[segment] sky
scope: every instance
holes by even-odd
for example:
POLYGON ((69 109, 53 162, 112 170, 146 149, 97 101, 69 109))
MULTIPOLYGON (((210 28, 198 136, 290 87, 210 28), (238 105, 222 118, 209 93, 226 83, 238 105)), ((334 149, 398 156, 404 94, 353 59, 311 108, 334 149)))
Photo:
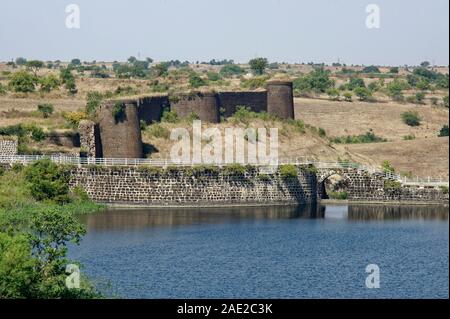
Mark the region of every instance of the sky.
POLYGON ((245 62, 255 57, 266 57, 271 61, 296 63, 301 62, 362 64, 367 65, 416 65, 426 60, 438 65, 449 65, 449 0, 224 0, 38 0, 0 0, 0 61, 9 61, 19 56, 31 59, 67 61, 77 57, 84 61, 125 61, 130 55, 142 58, 150 57, 158 61, 172 60, 207 61, 214 59, 232 59, 238 62, 245 62), (75 3, 80 9, 80 28, 66 28, 67 15, 65 7, 75 3), (379 28, 367 28, 366 23, 367 16, 366 7, 370 4, 376 4, 380 10, 379 28))

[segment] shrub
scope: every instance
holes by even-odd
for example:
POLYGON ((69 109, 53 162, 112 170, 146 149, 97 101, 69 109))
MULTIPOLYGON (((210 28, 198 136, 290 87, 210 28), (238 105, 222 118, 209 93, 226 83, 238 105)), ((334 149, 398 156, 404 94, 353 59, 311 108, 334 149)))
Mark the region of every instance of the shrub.
POLYGON ((190 78, 189 82, 191 86, 191 87, 195 88, 199 88, 199 87, 207 85, 206 81, 201 78, 200 76, 196 75, 192 75, 190 78))
POLYGON ((391 165, 390 161, 385 160, 385 162, 384 160, 382 164, 381 167, 382 165, 382 170, 385 172, 394 173, 395 171, 394 167, 391 165))
POLYGON ((365 67, 362 71, 364 73, 381 73, 378 67, 374 66, 369 66, 365 67))
POLYGON ((339 100, 340 94, 339 90, 335 88, 332 88, 327 90, 327 93, 331 100, 335 101, 339 100))
POLYGON ((49 75, 42 77, 39 79, 40 89, 43 92, 47 92, 47 93, 59 87, 60 83, 59 79, 54 75, 53 74, 49 74, 49 75))
POLYGON ((423 92, 417 92, 415 95, 415 102, 418 104, 423 104, 423 103, 425 99, 425 93, 423 92))
POLYGON ((352 101, 353 94, 350 92, 346 92, 343 94, 345 101, 349 102, 353 102, 352 101))
POLYGON ((103 99, 103 95, 99 92, 95 91, 91 91, 87 93, 86 113, 86 114, 91 116, 94 115, 96 110, 100 105, 103 99))
POLYGON ((44 132, 42 128, 32 125, 30 128, 31 133, 31 137, 34 141, 39 142, 43 141, 47 136, 48 135, 44 132))
POLYGON ((352 77, 346 85, 347 89, 352 91, 356 89, 357 88, 365 88, 366 86, 364 80, 361 78, 356 77, 352 77))
POLYGON ((344 200, 348 199, 348 193, 345 191, 330 191, 326 193, 330 199, 340 200, 344 200))
POLYGON ((403 136, 403 140, 415 140, 415 135, 405 135, 407 136, 403 136))
POLYGON ((448 96, 444 96, 443 99, 443 106, 447 108, 449 108, 449 96, 447 95, 448 96))
POLYGON ((87 114, 84 112, 66 112, 68 113, 63 113, 63 115, 64 119, 68 122, 70 127, 74 128, 78 128, 80 121, 88 118, 87 114))
POLYGON ((448 137, 449 135, 449 127, 448 125, 444 125, 441 129, 439 133, 438 137, 448 137))
POLYGON ((179 120, 177 113, 175 111, 171 111, 165 110, 163 113, 161 118, 161 122, 172 123, 177 123, 179 120))
POLYGON ((170 136, 170 131, 164 127, 160 124, 156 123, 149 126, 146 131, 147 131, 149 135, 154 137, 157 138, 161 138, 168 139, 170 136))
POLYGON ((264 76, 260 77, 255 77, 250 79, 244 80, 246 79, 241 80, 241 86, 244 88, 252 90, 259 88, 264 88, 268 79, 268 77, 264 76))
POLYGON ((113 116, 116 123, 123 120, 125 117, 125 104, 121 102, 116 102, 113 107, 112 112, 112 116, 113 116))
POLYGON ((409 111, 408 111, 401 114, 403 122, 409 126, 420 126, 421 122, 421 118, 419 116, 417 112, 409 111))
POLYGON ((232 164, 229 164, 224 166, 223 169, 223 174, 226 176, 244 176, 247 171, 246 167, 240 164, 236 163, 232 164))
POLYGON ((358 87, 354 89, 355 94, 361 101, 365 101, 369 99, 372 95, 371 91, 369 89, 362 87, 358 87))
POLYGON ((37 83, 37 78, 33 75, 25 71, 18 71, 11 76, 9 83, 9 87, 15 92, 19 92, 24 93, 33 92, 35 91, 35 87, 37 83))
POLYGON ((220 73, 221 76, 226 77, 231 77, 235 75, 240 75, 244 73, 244 70, 240 67, 237 65, 232 64, 228 65, 225 65, 225 66, 221 68, 220 73))
POLYGON ((287 180, 291 179, 295 179, 298 177, 298 173, 297 169, 294 165, 290 164, 285 164, 287 165, 281 165, 280 168, 280 174, 281 178, 287 180))
POLYGON ((294 80, 293 83, 294 90, 300 92, 313 91, 323 93, 334 86, 334 81, 330 77, 330 71, 325 70, 322 68, 318 68, 320 69, 316 69, 305 76, 294 80))
POLYGON ((212 72, 208 72, 207 75, 209 81, 219 81, 221 78, 219 74, 220 73, 212 72))
POLYGON ((25 178, 28 183, 28 187, 33 198, 39 201, 47 200, 51 200, 64 203, 69 201, 69 196, 68 177, 62 169, 48 159, 44 159, 36 162, 26 167, 25 172, 25 178))
POLYGON ((399 72, 399 68, 397 67, 391 67, 389 71, 389 73, 398 74, 399 72))
POLYGON ((343 137, 336 137, 331 141, 337 144, 354 144, 373 143, 386 142, 387 140, 383 138, 376 135, 375 134, 372 130, 369 130, 369 131, 362 135, 350 136, 350 135, 343 137))
POLYGON ((47 104, 39 104, 38 106, 38 110, 42 115, 45 118, 47 118, 53 113, 54 109, 53 105, 51 104, 45 103, 47 104))
POLYGON ((445 186, 439 186, 440 189, 443 194, 449 194, 449 187, 445 186))
POLYGON ((402 186, 401 182, 398 181, 386 180, 384 182, 384 190, 396 190, 401 188, 402 186))
POLYGON ((2 95, 6 94, 7 91, 5 86, 0 83, 0 95, 2 95))

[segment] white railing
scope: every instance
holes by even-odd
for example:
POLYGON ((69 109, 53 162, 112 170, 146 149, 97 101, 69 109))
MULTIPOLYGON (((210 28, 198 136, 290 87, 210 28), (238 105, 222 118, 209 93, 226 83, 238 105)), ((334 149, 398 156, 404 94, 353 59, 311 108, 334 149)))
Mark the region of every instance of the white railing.
MULTIPOLYGON (((167 159, 113 158, 89 158, 72 156, 56 155, 0 155, 0 163, 11 164, 18 163, 26 165, 42 159, 49 159, 56 164, 81 166, 86 165, 115 166, 153 166, 157 167, 180 166, 188 167, 198 165, 194 163, 186 163, 174 161, 167 159)), ((319 169, 355 169, 361 171, 365 171, 372 174, 378 173, 384 175, 386 178, 398 181, 406 185, 441 186, 449 186, 449 181, 442 178, 418 178, 420 177, 410 178, 393 173, 384 171, 378 168, 358 164, 349 162, 328 162, 318 161, 312 158, 306 157, 297 157, 295 158, 283 158, 278 160, 278 165, 288 164, 301 165, 313 165, 319 169)), ((252 164, 256 166, 268 166, 265 164, 252 164)), ((215 164, 222 167, 225 164, 215 164)))

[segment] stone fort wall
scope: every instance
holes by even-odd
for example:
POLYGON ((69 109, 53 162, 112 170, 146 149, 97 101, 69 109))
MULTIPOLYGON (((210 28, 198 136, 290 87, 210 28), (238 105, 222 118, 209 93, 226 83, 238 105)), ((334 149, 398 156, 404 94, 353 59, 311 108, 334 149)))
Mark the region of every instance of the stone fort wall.
MULTIPOLYGON (((86 190, 90 197, 96 201, 106 203, 151 206, 207 206, 305 204, 316 203, 320 201, 323 194, 321 190, 323 183, 321 179, 321 173, 302 167, 297 167, 298 178, 285 179, 278 173, 268 175, 259 172, 257 168, 249 168, 243 175, 229 174, 225 168, 220 169, 170 168, 165 169, 148 167, 87 167, 71 168, 70 188, 79 186, 86 190)), ((385 189, 383 179, 378 175, 372 176, 362 172, 358 173, 354 172, 347 176, 355 180, 348 186, 349 201, 386 202, 448 203, 449 197, 448 192, 438 187, 421 187, 403 186, 397 189, 385 189)))
POLYGON ((263 179, 259 177, 260 173, 255 169, 247 171, 244 175, 228 174, 225 170, 196 172, 192 169, 177 169, 157 170, 153 168, 126 168, 83 167, 72 169, 70 183, 71 188, 78 186, 84 188, 93 200, 105 203, 128 204, 151 206, 188 206, 245 205, 301 204, 317 203, 317 185, 316 174, 299 169, 298 178, 286 180, 275 174, 263 179))

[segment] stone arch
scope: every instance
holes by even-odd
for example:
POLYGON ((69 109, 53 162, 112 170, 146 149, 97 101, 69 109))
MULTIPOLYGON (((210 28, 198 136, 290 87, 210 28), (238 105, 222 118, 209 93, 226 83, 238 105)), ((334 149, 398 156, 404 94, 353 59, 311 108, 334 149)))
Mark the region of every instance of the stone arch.
POLYGON ((340 194, 344 195, 345 193, 345 198, 347 198, 351 182, 351 178, 341 171, 337 171, 331 170, 322 175, 318 181, 318 192, 321 199, 329 199, 331 192, 335 192, 336 194, 340 194))

